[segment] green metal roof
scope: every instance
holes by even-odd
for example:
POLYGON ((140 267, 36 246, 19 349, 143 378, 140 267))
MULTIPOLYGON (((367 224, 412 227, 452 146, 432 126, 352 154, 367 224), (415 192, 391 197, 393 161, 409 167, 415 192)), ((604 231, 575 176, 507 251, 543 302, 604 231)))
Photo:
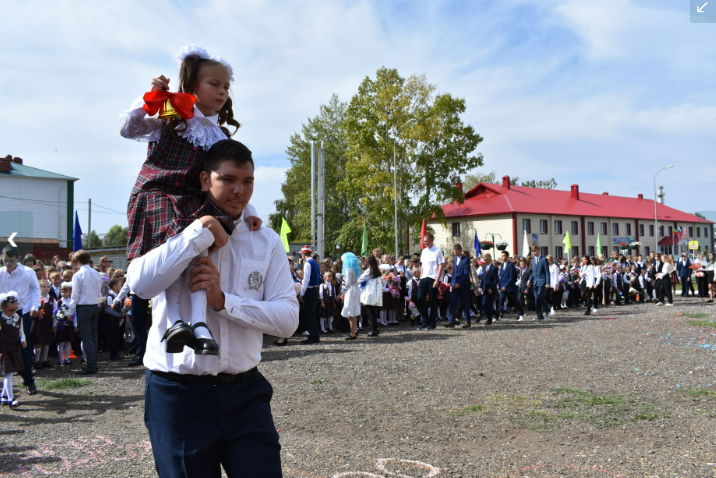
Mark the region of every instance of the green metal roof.
POLYGON ((0 171, 0 175, 28 177, 52 179, 75 181, 79 179, 47 171, 17 163, 11 163, 12 170, 8 172, 6 171, 0 171))

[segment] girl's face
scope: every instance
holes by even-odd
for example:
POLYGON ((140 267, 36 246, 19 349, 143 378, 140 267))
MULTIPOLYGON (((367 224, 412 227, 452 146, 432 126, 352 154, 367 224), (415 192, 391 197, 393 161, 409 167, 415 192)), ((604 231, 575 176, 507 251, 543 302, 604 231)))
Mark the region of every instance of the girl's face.
POLYGON ((588 260, 586 258, 582 258, 581 261, 582 265, 588 265, 588 260))
POLYGON ((195 105, 205 116, 209 116, 213 115, 223 107, 229 96, 230 82, 230 78, 225 68, 221 66, 206 66, 201 69, 197 86, 194 94, 197 98, 195 105))
POLYGON ((18 306, 17 302, 10 302, 12 303, 7 303, 2 309, 5 314, 6 315, 10 317, 14 315, 16 313, 18 306))
POLYGON ((40 283, 41 296, 45 296, 49 294, 50 286, 48 282, 44 281, 40 283))
POLYGON ((71 290, 66 289, 61 291, 61 297, 64 299, 70 299, 71 297, 71 290))

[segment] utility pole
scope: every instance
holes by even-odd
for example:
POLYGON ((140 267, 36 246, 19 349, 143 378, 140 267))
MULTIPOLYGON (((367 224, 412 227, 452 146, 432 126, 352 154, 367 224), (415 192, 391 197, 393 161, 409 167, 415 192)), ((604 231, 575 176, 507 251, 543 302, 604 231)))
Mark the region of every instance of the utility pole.
POLYGON ((316 219, 315 191, 316 187, 315 174, 315 141, 312 140, 311 143, 311 247, 313 251, 315 249, 316 241, 316 229, 315 225, 316 219))
POLYGON ((91 197, 88 201, 88 224, 87 243, 87 247, 88 249, 91 245, 91 197))
POLYGON ((317 196, 318 210, 316 216, 316 248, 315 252, 319 253, 320 258, 324 260, 325 246, 325 154, 324 141, 321 141, 321 145, 319 152, 317 170, 317 196))

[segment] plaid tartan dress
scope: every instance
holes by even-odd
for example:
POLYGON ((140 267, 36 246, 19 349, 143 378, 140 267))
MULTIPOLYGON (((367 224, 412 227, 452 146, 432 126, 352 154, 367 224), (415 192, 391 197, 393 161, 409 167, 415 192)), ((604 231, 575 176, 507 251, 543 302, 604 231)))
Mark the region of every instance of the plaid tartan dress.
POLYGON ((3 355, 0 358, 0 369, 5 374, 25 371, 24 363, 21 352, 22 348, 20 340, 20 329, 12 324, 3 314, 0 318, 0 325, 2 328, 0 331, 0 353, 3 355))
POLYGON ((207 199, 201 189, 199 177, 205 152, 201 147, 194 146, 184 138, 171 134, 163 134, 158 142, 149 142, 147 159, 143 165, 131 194, 128 206, 128 242, 127 255, 129 259, 140 256, 159 246, 167 239, 178 234, 200 217, 210 215, 218 219, 230 235, 233 230, 234 224, 230 215, 207 199))

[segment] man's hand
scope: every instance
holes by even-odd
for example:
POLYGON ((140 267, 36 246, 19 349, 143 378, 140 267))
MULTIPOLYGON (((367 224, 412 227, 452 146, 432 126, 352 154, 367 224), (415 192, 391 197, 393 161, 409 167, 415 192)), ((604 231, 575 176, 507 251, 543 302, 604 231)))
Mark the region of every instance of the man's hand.
POLYGON ((32 318, 39 316, 38 311, 34 310, 33 309, 30 313, 30 317, 34 317, 32 318))
POLYGON ((27 346, 27 342, 25 341, 23 341, 21 342, 22 348, 26 348, 27 346))
POLYGON ((456 283, 453 287, 453 288, 458 289, 460 287, 459 284, 460 283, 456 283))
POLYGON ((492 292, 492 289, 488 289, 488 294, 492 294, 493 290, 492 292))
POLYGON ((530 287, 531 285, 531 280, 528 280, 526 285, 528 286, 526 287, 530 287))
POLYGON ((299 295, 298 298, 300 302, 303 302, 303 295, 299 295))
POLYGON ((438 288, 440 283, 438 280, 435 280, 433 286, 433 288, 438 288))
POLYGON ((228 235, 219 221, 214 216, 203 216, 198 220, 202 223, 203 227, 208 229, 214 235, 214 242, 208 251, 209 255, 210 255, 217 250, 227 244, 229 236, 228 235))
POLYGON ((214 310, 219 311, 224 309, 225 297, 223 292, 220 287, 220 273, 209 257, 199 257, 195 262, 196 267, 191 272, 191 279, 189 283, 189 289, 192 293, 198 290, 205 290, 207 295, 207 302, 214 310))
POLYGON ((506 287, 502 287, 501 290, 502 292, 506 292, 506 287))
POLYGON ((57 331, 56 326, 53 326, 52 329, 51 329, 53 333, 57 331))

